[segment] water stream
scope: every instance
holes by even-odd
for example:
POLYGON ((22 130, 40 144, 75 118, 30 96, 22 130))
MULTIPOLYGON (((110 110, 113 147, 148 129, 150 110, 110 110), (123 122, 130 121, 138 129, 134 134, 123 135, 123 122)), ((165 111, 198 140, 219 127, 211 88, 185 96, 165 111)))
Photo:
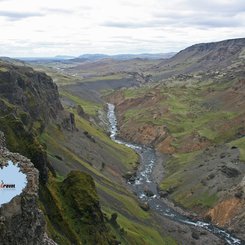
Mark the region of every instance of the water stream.
POLYGON ((229 244, 234 245, 245 245, 245 241, 240 240, 230 233, 229 232, 210 223, 190 218, 179 213, 175 210, 166 205, 161 198, 157 190, 157 184, 154 182, 152 174, 157 158, 155 152, 153 148, 141 145, 138 145, 126 142, 121 139, 117 138, 117 121, 115 113, 115 106, 112 104, 108 104, 108 111, 107 115, 110 125, 110 135, 111 139, 119 144, 125 145, 131 148, 138 153, 141 157, 140 165, 137 171, 135 181, 129 183, 130 187, 137 195, 140 200, 149 204, 150 209, 155 211, 177 222, 187 224, 192 226, 201 227, 207 230, 216 235, 224 240, 229 244), (151 191, 151 196, 146 195, 146 187, 148 192, 151 191))

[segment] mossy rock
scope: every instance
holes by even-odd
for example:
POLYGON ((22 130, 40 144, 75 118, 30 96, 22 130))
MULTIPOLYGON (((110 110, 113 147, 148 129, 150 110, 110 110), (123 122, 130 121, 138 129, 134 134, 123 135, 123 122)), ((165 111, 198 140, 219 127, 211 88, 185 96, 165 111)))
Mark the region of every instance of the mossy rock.
POLYGON ((31 159, 35 166, 40 172, 40 179, 43 183, 47 181, 47 156, 45 151, 42 146, 38 141, 35 135, 30 131, 28 129, 19 118, 12 114, 9 114, 4 116, 0 116, 0 131, 3 131, 5 134, 7 146, 11 151, 20 153, 25 156, 31 159))
POLYGON ((77 233, 81 240, 82 244, 95 244, 102 245, 117 244, 115 240, 112 236, 108 227, 105 222, 103 214, 101 210, 98 196, 93 178, 89 175, 85 173, 78 171, 71 171, 68 175, 66 179, 61 183, 60 188, 61 195, 63 196, 63 202, 65 202, 66 210, 70 220, 73 224, 74 229, 76 233, 77 233))
POLYGON ((77 171, 72 171, 63 182, 61 189, 65 197, 69 201, 71 205, 76 211, 79 215, 82 220, 91 224, 99 222, 103 222, 103 216, 101 210, 100 212, 99 199, 95 188, 95 184, 91 176, 85 173, 77 171))

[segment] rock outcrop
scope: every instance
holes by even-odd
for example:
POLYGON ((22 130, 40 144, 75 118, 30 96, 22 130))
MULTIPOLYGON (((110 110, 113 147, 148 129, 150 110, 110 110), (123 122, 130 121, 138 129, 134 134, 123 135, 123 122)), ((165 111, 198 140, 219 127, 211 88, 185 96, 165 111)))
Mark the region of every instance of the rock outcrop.
POLYGON ((18 152, 23 155, 28 157, 39 171, 40 175, 40 181, 44 183, 47 181, 48 175, 47 176, 49 164, 45 150, 39 142, 37 138, 43 131, 48 124, 53 121, 57 122, 61 122, 65 116, 63 111, 64 111, 59 99, 59 95, 57 87, 50 77, 43 73, 35 71, 30 67, 24 65, 18 66, 13 64, 0 61, 0 130, 4 132, 6 137, 6 142, 8 149, 14 152, 18 152))
POLYGON ((0 98, 3 99, 13 105, 16 105, 22 108, 24 112, 28 113, 32 120, 41 120, 45 124, 51 119, 56 118, 59 111, 63 109, 59 99, 59 96, 57 86, 50 77, 43 73, 35 71, 31 68, 26 66, 20 66, 10 65, 0 61, 0 98))
POLYGON ((49 239, 45 231, 45 221, 43 213, 39 210, 37 200, 38 202, 38 190, 39 180, 38 182, 39 175, 38 171, 30 160, 17 153, 13 153, 8 150, 5 146, 5 142, 4 138, 3 133, 0 132, 0 167, 6 166, 7 162, 10 161, 19 166, 21 172, 27 175, 27 184, 20 195, 15 196, 9 203, 2 204, 0 208, 0 244, 3 245, 55 245, 56 243, 49 239))

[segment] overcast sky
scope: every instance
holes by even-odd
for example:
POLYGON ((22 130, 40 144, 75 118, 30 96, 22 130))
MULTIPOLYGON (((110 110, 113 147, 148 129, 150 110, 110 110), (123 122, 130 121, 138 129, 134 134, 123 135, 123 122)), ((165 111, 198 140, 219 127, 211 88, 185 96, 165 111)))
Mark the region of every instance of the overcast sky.
POLYGON ((245 37, 245 0, 120 0, 39 0, 0 0, 0 56, 41 56, 68 55, 78 55, 86 53, 104 53, 108 54, 129 53, 163 53, 177 51, 195 43, 215 41, 233 38, 245 37))

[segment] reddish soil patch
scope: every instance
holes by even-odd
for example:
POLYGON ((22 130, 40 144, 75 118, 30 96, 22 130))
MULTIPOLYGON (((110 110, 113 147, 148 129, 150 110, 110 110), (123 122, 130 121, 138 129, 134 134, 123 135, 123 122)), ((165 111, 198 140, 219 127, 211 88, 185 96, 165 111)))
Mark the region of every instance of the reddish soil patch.
POLYGON ((183 152, 183 153, 196 151, 199 150, 203 149, 209 146, 210 144, 209 140, 207 138, 203 137, 202 137, 198 134, 191 134, 193 135, 189 135, 183 138, 182 142, 179 149, 178 148, 178 152, 183 152))
POLYGON ((242 206, 242 201, 239 199, 235 198, 231 198, 221 202, 207 212, 206 216, 210 217, 212 220, 212 222, 220 226, 229 225, 231 221, 235 216, 238 212, 239 210, 242 206))
POLYGON ((173 154, 175 152, 175 148, 171 145, 174 139, 172 136, 168 136, 167 138, 157 145, 157 150, 160 152, 168 154, 173 154))

